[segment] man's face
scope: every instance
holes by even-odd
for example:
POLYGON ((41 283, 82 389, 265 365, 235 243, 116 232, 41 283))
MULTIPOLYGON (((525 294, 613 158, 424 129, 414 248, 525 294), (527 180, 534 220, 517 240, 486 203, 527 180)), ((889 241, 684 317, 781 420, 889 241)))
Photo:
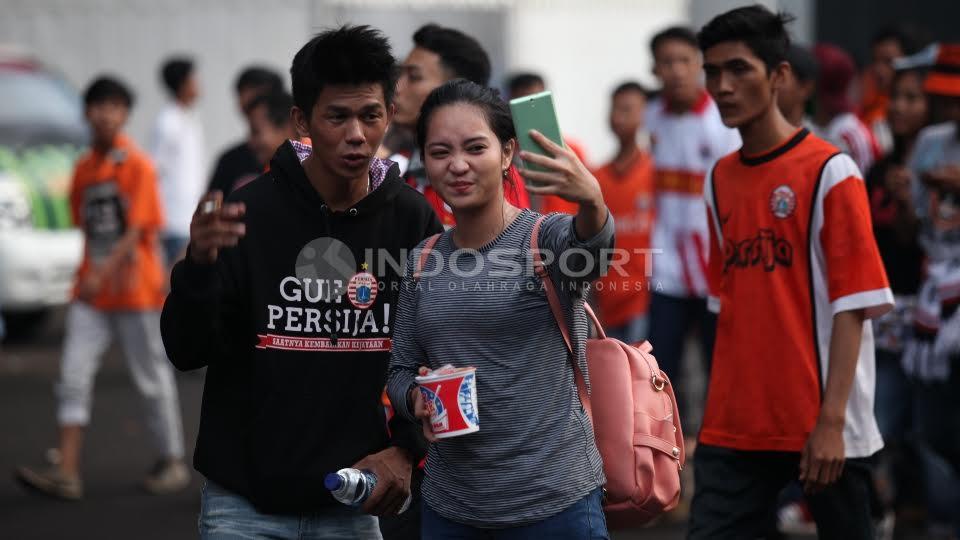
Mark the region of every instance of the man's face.
POLYGON ((716 102, 724 124, 735 129, 749 123, 767 111, 771 107, 789 66, 785 61, 769 75, 764 63, 743 42, 722 42, 708 49, 705 54, 704 63, 707 90, 716 102))
POLYGON ((646 103, 646 98, 642 93, 632 90, 627 90, 616 94, 612 100, 610 119, 611 131, 621 140, 633 140, 643 125, 646 103))
POLYGON ((668 101, 678 103, 691 104, 695 102, 701 90, 700 78, 701 74, 702 62, 700 51, 687 43, 676 39, 668 39, 657 46, 654 56, 654 73, 661 82, 664 96, 668 101))
POLYGON ((249 111, 247 110, 250 104, 258 97, 268 91, 269 87, 265 86, 248 86, 240 89, 237 93, 237 106, 242 115, 248 115, 249 111))
POLYGON ((872 48, 872 58, 870 70, 875 78, 878 88, 885 93, 890 93, 894 72, 893 61, 904 54, 899 43, 893 39, 877 42, 872 48))
POLYGON ((275 125, 269 118, 266 104, 261 104, 248 112, 249 136, 249 145, 261 166, 265 166, 279 147, 289 138, 293 136, 292 129, 289 122, 282 126, 275 125))
POLYGON ((191 72, 180 88, 178 95, 178 99, 186 105, 191 105, 197 100, 200 94, 199 83, 195 72, 191 72))
POLYGON ((393 107, 386 105, 382 86, 376 82, 371 84, 326 86, 320 93, 308 118, 299 108, 294 107, 294 116, 298 131, 308 133, 313 142, 313 155, 322 168, 333 177, 344 180, 352 180, 367 174, 370 163, 381 143, 387 127, 393 116, 393 107))
POLYGON ((439 55, 423 48, 415 47, 402 64, 396 92, 396 114, 394 119, 397 124, 409 128, 414 128, 422 105, 429 93, 451 78, 443 66, 439 55))
POLYGON ((94 143, 103 145, 110 144, 119 133, 128 118, 129 109, 125 103, 119 100, 109 100, 89 105, 85 109, 86 118, 90 126, 94 143))

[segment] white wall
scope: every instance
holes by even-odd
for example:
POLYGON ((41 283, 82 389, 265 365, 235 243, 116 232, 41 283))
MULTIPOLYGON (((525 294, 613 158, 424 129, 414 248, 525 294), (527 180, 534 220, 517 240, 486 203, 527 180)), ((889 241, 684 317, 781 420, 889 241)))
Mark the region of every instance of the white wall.
POLYGON ((309 30, 308 0, 231 0, 227 2, 211 2, 199 0, 4 0, 0 20, 0 41, 21 45, 43 62, 64 74, 70 83, 80 90, 96 75, 106 72, 116 74, 133 87, 137 100, 129 131, 143 145, 153 118, 165 99, 159 75, 160 64, 169 54, 184 53, 196 58, 203 93, 198 108, 206 129, 207 151, 211 161, 224 146, 243 136, 247 130, 236 110, 232 84, 238 71, 248 64, 255 62, 272 66, 286 75, 293 55, 304 42, 309 30))

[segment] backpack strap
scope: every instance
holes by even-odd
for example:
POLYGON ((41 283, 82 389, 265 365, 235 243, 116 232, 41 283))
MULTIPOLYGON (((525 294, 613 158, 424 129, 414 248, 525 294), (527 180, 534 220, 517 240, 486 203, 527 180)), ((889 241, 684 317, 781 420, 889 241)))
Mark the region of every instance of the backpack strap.
MULTIPOLYGON (((540 279, 544 286, 549 304, 555 320, 561 332, 569 352, 579 396, 582 404, 588 415, 592 420, 592 409, 589 395, 583 374, 578 363, 571 339, 570 332, 566 323, 559 297, 547 270, 541 253, 539 249, 539 234, 541 227, 547 216, 543 215, 535 222, 531 235, 530 248, 535 273, 540 279)), ((603 331, 595 315, 588 304, 584 302, 585 309, 588 315, 595 323, 599 334, 605 338, 603 331)))
POLYGON ((416 262, 413 277, 414 280, 419 280, 427 259, 430 253, 441 236, 441 234, 439 233, 428 238, 422 249, 416 262))

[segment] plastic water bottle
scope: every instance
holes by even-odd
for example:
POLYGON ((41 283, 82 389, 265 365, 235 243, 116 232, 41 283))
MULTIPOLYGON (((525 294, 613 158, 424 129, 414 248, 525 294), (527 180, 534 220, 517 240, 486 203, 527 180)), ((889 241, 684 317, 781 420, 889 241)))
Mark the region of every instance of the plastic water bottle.
MULTIPOLYGON (((374 490, 377 483, 377 477, 372 471, 345 468, 333 473, 328 474, 325 478, 324 484, 336 500, 344 504, 356 507, 362 505, 374 490)), ((398 513, 402 513, 409 508, 412 496, 408 496, 398 513)))

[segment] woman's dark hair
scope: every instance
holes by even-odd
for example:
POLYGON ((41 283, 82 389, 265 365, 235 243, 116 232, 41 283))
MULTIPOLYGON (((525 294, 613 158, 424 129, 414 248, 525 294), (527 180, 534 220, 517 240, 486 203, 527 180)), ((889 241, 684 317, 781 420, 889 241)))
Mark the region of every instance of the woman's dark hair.
POLYGON ((423 103, 417 123, 417 145, 423 155, 426 138, 426 130, 433 115, 439 107, 457 104, 465 104, 474 106, 481 110, 491 130, 503 145, 516 138, 516 133, 509 107, 501 98, 497 90, 463 79, 455 79, 445 83, 432 91, 427 97, 423 103))
POLYGON ((413 40, 416 46, 432 52, 438 55, 441 63, 454 78, 463 78, 485 86, 490 82, 491 65, 488 55, 477 40, 456 29, 444 27, 434 24, 427 24, 416 31, 413 36, 413 40))
POLYGON ((133 107, 134 97, 132 91, 123 83, 119 80, 108 76, 101 76, 94 80, 87 88, 84 93, 84 104, 88 107, 92 105, 98 104, 110 101, 116 101, 124 104, 128 109, 133 107))
POLYGON ((325 87, 333 85, 348 85, 379 84, 382 88, 386 105, 392 104, 398 74, 395 60, 388 39, 379 31, 369 26, 346 26, 319 33, 297 52, 290 68, 293 98, 296 106, 309 116, 318 96, 325 87))
POLYGON ((184 57, 174 57, 166 61, 163 65, 161 71, 161 76, 165 86, 172 97, 178 96, 182 87, 194 70, 194 63, 190 58, 184 57))
POLYGON ((724 42, 742 42, 764 63, 769 73, 780 63, 786 61, 790 40, 785 26, 793 20, 792 16, 782 13, 776 14, 761 5, 753 5, 732 10, 717 16, 704 26, 697 36, 701 49, 704 53, 710 48, 724 42))

